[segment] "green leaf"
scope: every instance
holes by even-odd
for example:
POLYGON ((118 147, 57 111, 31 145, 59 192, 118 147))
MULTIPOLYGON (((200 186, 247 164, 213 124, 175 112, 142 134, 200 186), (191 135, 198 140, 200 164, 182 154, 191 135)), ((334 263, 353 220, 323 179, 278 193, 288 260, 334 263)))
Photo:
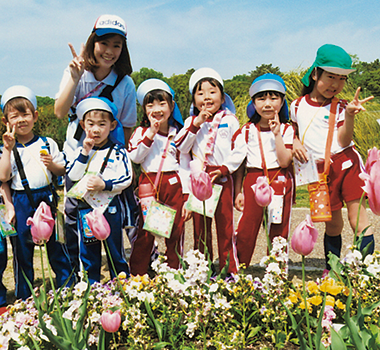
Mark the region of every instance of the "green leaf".
POLYGON ((347 350, 346 344, 345 343, 341 335, 338 333, 332 328, 331 329, 331 349, 334 350, 347 350))

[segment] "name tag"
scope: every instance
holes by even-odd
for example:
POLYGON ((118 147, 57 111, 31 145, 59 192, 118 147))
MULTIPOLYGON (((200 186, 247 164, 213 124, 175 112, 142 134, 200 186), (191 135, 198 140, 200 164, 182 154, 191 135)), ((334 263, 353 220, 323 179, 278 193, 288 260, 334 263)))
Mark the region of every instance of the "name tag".
POLYGON ((342 163, 342 170, 344 170, 350 168, 353 164, 351 160, 348 160, 342 163))
POLYGON ((170 185, 173 185, 177 183, 178 182, 177 177, 172 177, 174 178, 171 178, 168 180, 170 185))

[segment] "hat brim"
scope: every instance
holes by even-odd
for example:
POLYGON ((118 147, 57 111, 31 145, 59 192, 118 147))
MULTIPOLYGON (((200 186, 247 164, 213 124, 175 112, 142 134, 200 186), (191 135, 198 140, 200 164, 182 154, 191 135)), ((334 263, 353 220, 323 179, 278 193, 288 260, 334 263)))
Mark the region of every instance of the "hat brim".
POLYGON ((118 34, 124 37, 126 37, 126 34, 122 31, 116 29, 108 28, 98 28, 100 29, 96 29, 95 32, 97 36, 102 36, 108 34, 118 34))
POLYGON ((105 111, 111 113, 116 120, 117 110, 112 110, 111 106, 106 102, 100 98, 93 97, 89 97, 81 101, 78 105, 76 109, 76 113, 80 121, 81 120, 82 120, 85 114, 90 111, 95 110, 100 110, 105 111))
POLYGON ((260 92, 267 91, 274 91, 279 92, 285 95, 286 91, 285 92, 285 88, 279 81, 272 79, 264 79, 256 82, 252 84, 249 90, 249 93, 251 97, 260 92))
POLYGON ((324 67, 319 67, 327 72, 334 73, 332 74, 342 75, 346 76, 355 71, 357 69, 347 69, 335 67, 322 66, 324 67))

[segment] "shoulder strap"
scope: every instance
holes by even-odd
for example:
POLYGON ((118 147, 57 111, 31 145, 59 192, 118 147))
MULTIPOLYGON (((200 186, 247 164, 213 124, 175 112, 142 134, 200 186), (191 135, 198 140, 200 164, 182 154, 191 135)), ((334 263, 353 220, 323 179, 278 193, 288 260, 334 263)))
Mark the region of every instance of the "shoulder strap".
POLYGON ((15 144, 13 151, 16 163, 17 168, 19 172, 22 184, 24 188, 30 203, 33 208, 36 209, 35 203, 32 194, 24 169, 19 153, 17 149, 17 145, 15 144))
POLYGON ((40 137, 44 142, 49 154, 51 154, 50 145, 47 139, 48 138, 44 136, 40 136, 40 137))
POLYGON ((327 136, 325 154, 324 173, 326 176, 329 172, 330 164, 331 149, 334 130, 335 122, 337 107, 338 100, 335 96, 332 100, 330 107, 329 124, 328 134, 327 136))
POLYGON ((109 149, 105 158, 102 164, 101 168, 99 172, 100 175, 103 174, 103 173, 105 169, 109 159, 112 151, 115 146, 114 142, 109 148, 109 149))
POLYGON ((106 86, 99 95, 99 97, 104 97, 108 99, 112 102, 114 102, 113 100, 112 93, 114 90, 119 84, 124 77, 125 76, 118 75, 114 85, 113 86, 109 85, 106 86))

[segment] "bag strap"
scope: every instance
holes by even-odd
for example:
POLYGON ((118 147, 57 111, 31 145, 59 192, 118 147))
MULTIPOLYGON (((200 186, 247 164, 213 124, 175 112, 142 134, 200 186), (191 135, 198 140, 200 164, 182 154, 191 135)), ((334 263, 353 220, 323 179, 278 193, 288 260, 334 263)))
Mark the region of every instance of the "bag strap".
POLYGON ((170 142, 173 137, 172 135, 168 135, 166 143, 162 156, 159 166, 156 176, 154 184, 154 188, 157 192, 158 194, 157 188, 160 178, 164 162, 167 156, 167 153, 170 142))
POLYGON ((213 152, 216 139, 216 136, 221 120, 225 113, 225 109, 216 113, 213 119, 212 124, 208 132, 208 137, 205 149, 205 151, 204 168, 208 163, 208 156, 212 154, 213 152))
POLYGON ((17 149, 17 145, 15 144, 14 148, 13 146, 13 151, 16 163, 17 168, 20 175, 21 181, 30 203, 34 210, 35 209, 36 209, 35 203, 32 194, 28 181, 26 177, 24 169, 19 153, 17 149))
POLYGON ((125 76, 119 75, 118 75, 114 85, 107 85, 102 91, 99 95, 99 97, 104 97, 111 101, 111 102, 115 102, 113 100, 112 93, 119 84, 124 77, 125 76))
POLYGON ((99 173, 101 175, 102 175, 105 169, 111 154, 113 149, 115 146, 114 142, 109 148, 108 152, 107 153, 106 157, 105 157, 100 170, 99 173))
POLYGON ((326 142, 325 157, 324 170, 324 174, 327 176, 329 172, 330 166, 331 147, 332 145, 333 136, 335 124, 336 114, 337 110, 338 98, 334 97, 332 100, 330 108, 329 123, 329 128, 326 142))

